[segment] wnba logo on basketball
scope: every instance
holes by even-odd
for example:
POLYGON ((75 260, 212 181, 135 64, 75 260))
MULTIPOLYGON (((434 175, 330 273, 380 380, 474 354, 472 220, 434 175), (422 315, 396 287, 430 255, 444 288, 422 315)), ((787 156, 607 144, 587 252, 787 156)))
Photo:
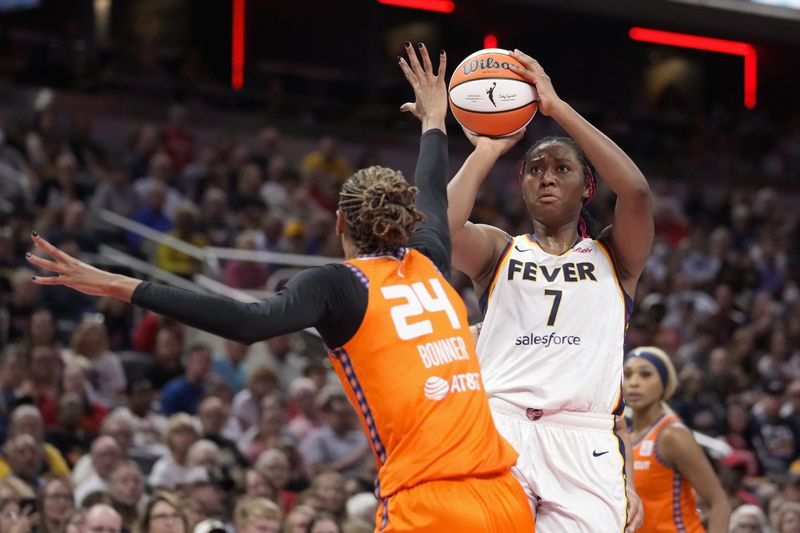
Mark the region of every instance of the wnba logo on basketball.
POLYGON ((509 62, 500 62, 490 57, 491 58, 470 61, 462 66, 464 75, 468 75, 478 70, 493 69, 502 69, 509 70, 511 67, 509 62))
POLYGON ((449 393, 449 384, 447 380, 437 376, 431 376, 426 381, 424 387, 424 395, 429 399, 438 401, 443 399, 449 393))

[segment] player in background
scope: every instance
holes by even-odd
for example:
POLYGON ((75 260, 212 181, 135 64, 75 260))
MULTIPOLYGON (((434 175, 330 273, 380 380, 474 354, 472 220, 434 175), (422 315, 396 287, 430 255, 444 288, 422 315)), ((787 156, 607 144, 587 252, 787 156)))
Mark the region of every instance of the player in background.
POLYGON ((730 508, 727 497, 712 467, 691 433, 666 404, 678 385, 677 375, 668 355, 657 347, 639 347, 626 354, 624 365, 624 395, 626 404, 632 412, 631 433, 634 449, 635 486, 643 502, 644 516, 642 531, 657 533, 694 533, 706 531, 702 526, 695 498, 695 491, 708 508, 707 523, 709 533, 723 533, 728 531, 730 508))
POLYGON ((400 66, 413 89, 417 101, 403 105, 403 110, 413 113, 423 124, 416 178, 421 196, 398 171, 376 166, 358 171, 341 186, 336 226, 346 257, 345 263, 312 268, 294 277, 279 294, 253 305, 104 272, 72 258, 34 233, 34 245, 52 260, 28 254, 28 261, 56 276, 33 278, 40 285, 64 285, 85 293, 122 299, 221 336, 247 344, 313 326, 319 331, 372 446, 379 471, 376 492, 381 501, 375 531, 488 532, 532 531, 535 525, 524 494, 510 472, 518 454, 495 430, 470 337, 465 306, 446 279, 450 264, 450 243, 446 211, 447 141, 444 122, 447 106, 444 51, 436 75, 426 49, 419 44, 421 62, 410 43, 405 43, 409 61, 398 57, 400 66))
POLYGON ((514 470, 536 512, 537 529, 542 532, 615 532, 636 530, 641 522, 641 506, 624 460, 631 446, 624 446, 613 430, 623 428, 621 387, 624 337, 635 288, 650 251, 654 235, 651 193, 647 181, 633 161, 618 146, 557 96, 550 79, 536 60, 517 50, 511 53, 524 67, 518 72, 538 89, 540 112, 556 121, 571 136, 542 139, 527 150, 520 171, 522 199, 532 220, 533 233, 513 237, 500 228, 468 222, 478 190, 496 161, 522 138, 523 132, 497 140, 465 132, 476 148, 448 186, 448 218, 453 241, 453 266, 472 277, 485 316, 476 347, 497 428, 521 454, 514 470), (597 236, 589 234, 581 207, 592 198, 596 185, 596 169, 617 196, 612 225, 597 236))

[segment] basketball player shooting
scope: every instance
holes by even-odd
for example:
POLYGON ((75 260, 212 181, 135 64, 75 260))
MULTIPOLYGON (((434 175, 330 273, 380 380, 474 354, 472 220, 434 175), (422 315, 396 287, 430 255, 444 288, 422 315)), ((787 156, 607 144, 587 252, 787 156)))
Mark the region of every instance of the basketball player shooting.
POLYGON ((448 215, 453 244, 453 266, 472 277, 485 316, 476 347, 497 428, 521 454, 515 472, 536 511, 537 530, 541 532, 633 532, 642 524, 641 503, 633 488, 629 441, 625 446, 614 430, 624 428, 617 418, 624 408, 621 394, 624 336, 636 286, 650 252, 654 231, 652 200, 647 181, 635 164, 617 145, 558 97, 547 74, 536 60, 516 49, 511 55, 523 65, 520 74, 537 88, 540 112, 556 121, 570 136, 542 138, 526 151, 520 170, 522 200, 532 220, 532 233, 512 237, 500 228, 468 222, 479 187, 497 160, 522 138, 524 131, 497 140, 464 132, 476 148, 448 186, 448 215), (596 189, 596 169, 617 196, 612 225, 595 236, 581 211, 596 189))

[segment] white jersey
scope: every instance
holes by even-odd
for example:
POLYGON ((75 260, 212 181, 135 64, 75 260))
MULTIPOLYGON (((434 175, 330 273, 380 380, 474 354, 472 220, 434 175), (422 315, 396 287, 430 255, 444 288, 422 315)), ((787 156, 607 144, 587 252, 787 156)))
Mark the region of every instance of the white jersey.
POLYGON ((477 346, 485 388, 488 394, 524 409, 561 410, 605 414, 618 413, 622 408, 621 391, 624 336, 631 302, 622 289, 608 250, 602 243, 589 238, 583 239, 562 255, 549 255, 528 235, 514 237, 501 256, 490 284, 481 300, 485 315, 477 346))

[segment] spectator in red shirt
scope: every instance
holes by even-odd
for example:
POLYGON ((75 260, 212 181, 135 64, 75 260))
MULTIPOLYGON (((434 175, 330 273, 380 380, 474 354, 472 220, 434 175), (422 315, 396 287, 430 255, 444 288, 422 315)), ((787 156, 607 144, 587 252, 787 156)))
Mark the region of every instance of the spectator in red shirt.
POLYGON ((42 414, 46 427, 50 428, 57 426, 57 406, 63 369, 63 362, 57 350, 52 346, 43 345, 33 348, 30 353, 31 363, 30 371, 31 383, 31 396, 42 414))
POLYGON ((136 351, 150 353, 154 352, 156 348, 156 341, 158 333, 162 328, 169 328, 173 330, 177 336, 180 345, 183 345, 184 331, 184 326, 171 319, 152 312, 146 312, 135 327, 132 336, 132 348, 136 351))
MULTIPOLYGON (((225 265, 223 272, 223 283, 231 287, 243 289, 261 289, 266 285, 268 274, 266 266, 262 263, 253 261, 237 260, 231 259, 225 265)), ((238 235, 236 239, 236 247, 245 250, 257 250, 257 235, 255 231, 251 230, 246 230, 238 235)))
POLYGON ((64 370, 62 380, 62 394, 75 394, 81 400, 81 407, 80 430, 96 436, 100 431, 101 424, 110 411, 110 409, 94 399, 94 393, 89 378, 91 370, 89 362, 84 357, 76 357, 67 364, 64 370))

